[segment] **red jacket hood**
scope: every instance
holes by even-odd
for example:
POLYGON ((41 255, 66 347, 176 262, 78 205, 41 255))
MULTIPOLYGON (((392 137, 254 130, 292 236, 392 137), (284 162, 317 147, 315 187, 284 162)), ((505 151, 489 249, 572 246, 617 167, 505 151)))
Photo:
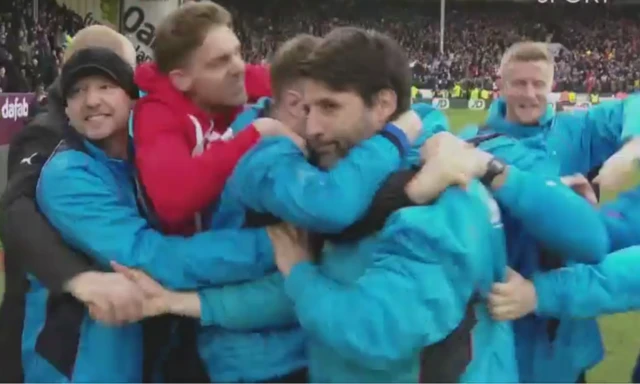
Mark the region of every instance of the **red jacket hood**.
POLYGON ((138 66, 135 71, 135 82, 141 90, 146 93, 145 97, 159 101, 165 104, 173 110, 178 111, 186 115, 192 115, 202 122, 205 127, 211 119, 216 120, 216 125, 219 129, 224 128, 217 123, 222 123, 225 127, 232 122, 236 114, 243 110, 243 106, 229 108, 228 113, 223 113, 212 116, 201 109, 186 96, 174 87, 168 76, 160 71, 155 63, 151 62, 147 62, 138 66))
POLYGON ((173 109, 183 113, 193 115, 200 120, 206 121, 211 118, 182 93, 173 86, 168 76, 160 71, 154 62, 147 62, 138 66, 135 71, 135 82, 141 90, 147 94, 146 96, 166 104, 173 109))

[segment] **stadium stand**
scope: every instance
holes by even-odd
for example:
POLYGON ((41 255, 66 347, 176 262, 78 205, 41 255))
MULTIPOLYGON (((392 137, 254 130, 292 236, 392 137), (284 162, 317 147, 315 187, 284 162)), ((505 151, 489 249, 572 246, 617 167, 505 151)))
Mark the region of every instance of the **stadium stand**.
MULTIPOLYGON (((519 40, 530 39, 551 42, 556 54, 556 67, 555 91, 614 93, 619 91, 630 92, 640 88, 640 32, 637 8, 623 8, 600 4, 558 4, 483 2, 448 2, 447 7, 444 53, 439 53, 439 1, 330 0, 319 2, 300 0, 273 0, 258 2, 251 0, 223 0, 219 2, 233 12, 236 28, 243 44, 245 58, 253 63, 268 60, 278 43, 300 32, 322 35, 335 26, 351 24, 384 31, 393 35, 408 49, 412 60, 416 86, 431 89, 450 89, 454 83, 491 90, 500 56, 506 47, 519 40)), ((80 26, 83 18, 52 0, 40 0, 38 23, 33 22, 32 9, 24 6, 24 0, 9 0, 3 8, 6 12, 0 14, 0 67, 0 88, 4 92, 32 91, 49 84, 57 74, 60 54, 66 34, 73 34, 80 26)))

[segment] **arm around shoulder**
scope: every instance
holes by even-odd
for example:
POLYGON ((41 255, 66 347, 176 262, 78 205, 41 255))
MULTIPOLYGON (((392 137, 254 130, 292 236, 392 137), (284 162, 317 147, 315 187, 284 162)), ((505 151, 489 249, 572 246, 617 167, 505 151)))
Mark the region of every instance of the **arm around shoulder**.
POLYGON ((389 175, 398 168, 401 158, 399 152, 391 141, 381 135, 376 135, 353 148, 347 157, 343 159, 334 167, 325 171, 311 165, 302 151, 291 141, 285 138, 272 138, 263 140, 260 144, 241 159, 228 184, 229 191, 245 205, 260 212, 269 212, 282 219, 303 228, 323 233, 334 233, 342 230, 353 223, 363 215, 378 189, 389 175))
POLYGON ((226 283, 258 277, 273 267, 271 242, 265 230, 208 231, 192 237, 165 236, 149 227, 147 221, 141 217, 135 204, 126 203, 129 199, 119 197, 123 192, 115 181, 111 180, 107 170, 98 168, 88 156, 77 152, 70 151, 59 154, 45 166, 37 191, 38 202, 42 211, 69 244, 85 253, 103 267, 108 267, 111 260, 126 266, 142 269, 163 285, 172 289, 193 289, 203 286, 226 283))

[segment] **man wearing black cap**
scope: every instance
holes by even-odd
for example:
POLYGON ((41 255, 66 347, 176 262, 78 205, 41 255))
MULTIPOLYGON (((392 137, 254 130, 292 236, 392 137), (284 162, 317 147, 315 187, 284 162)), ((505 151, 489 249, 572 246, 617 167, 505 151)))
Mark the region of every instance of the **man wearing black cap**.
MULTIPOLYGON (((5 254, 6 288, 0 311, 0 382, 23 382, 23 374, 21 353, 23 320, 25 316, 25 294, 30 289, 26 274, 34 275, 54 296, 68 292, 102 306, 126 307, 130 304, 132 287, 117 274, 108 274, 93 272, 98 269, 84 256, 66 245, 57 232, 40 213, 35 202, 35 188, 42 166, 60 140, 66 119, 59 81, 57 79, 48 91, 48 105, 11 140, 7 169, 9 178, 7 188, 0 201, 0 228, 5 254)), ((126 38, 109 28, 95 24, 78 32, 65 52, 65 60, 76 51, 88 47, 104 47, 120 55, 131 66, 135 66, 135 50, 126 38)))
MULTIPOLYGON (((139 93, 133 81, 133 68, 113 51, 103 48, 88 48, 76 52, 63 66, 60 82, 60 90, 69 122, 68 129, 62 133, 64 137, 43 169, 37 193, 39 207, 54 225, 64 212, 51 202, 62 190, 78 188, 87 172, 107 179, 128 180, 131 173, 126 161, 128 152, 128 121, 130 110, 139 93), (76 183, 65 183, 58 189, 51 187, 51 181, 60 173, 74 172, 76 183)), ((29 277, 30 288, 26 298, 27 313, 25 320, 22 351, 25 378, 27 382, 78 380, 91 382, 106 381, 142 381, 142 356, 139 324, 133 324, 120 327, 107 327, 91 321, 86 317, 85 302, 91 311, 105 311, 105 307, 93 304, 90 298, 77 297, 80 301, 68 294, 52 294, 35 278, 29 277)), ((128 307, 124 317, 116 320, 127 322, 133 316, 138 316, 142 295, 138 295, 138 302, 128 307)), ((68 232, 59 227, 65 240, 78 249, 84 250, 70 238, 68 232)), ((113 193, 98 186, 94 192, 113 193)), ((114 282, 113 289, 119 289, 120 282, 114 282)), ((82 202, 78 202, 78 209, 83 209, 82 202)))
MULTIPOLYGON (((162 284, 177 290, 194 289, 199 286, 224 285, 252 279, 274 269, 274 252, 267 230, 251 228, 202 232, 189 238, 165 236, 153 229, 141 215, 132 166, 128 160, 128 122, 130 110, 137 95, 132 69, 113 52, 98 48, 89 48, 75 53, 63 67, 60 84, 69 122, 64 138, 42 169, 36 192, 38 207, 71 247, 83 252, 97 265, 107 269, 111 261, 142 269, 162 284)), ((27 296, 28 315, 25 321, 23 355, 25 378, 28 382, 84 381, 89 382, 141 382, 143 369, 142 332, 140 324, 126 322, 140 316, 141 306, 133 305, 114 327, 97 322, 87 316, 83 299, 79 301, 69 295, 52 296, 36 279, 31 279, 32 286, 27 296)), ((105 318, 99 309, 89 303, 89 311, 101 319, 105 318)))
POLYGON ((79 51, 68 60, 62 71, 61 82, 62 94, 66 104, 66 113, 72 128, 83 137, 102 149, 109 157, 123 159, 127 159, 128 137, 128 124, 129 114, 135 100, 138 96, 138 90, 133 80, 133 69, 115 53, 109 50, 100 48, 92 48, 79 51))

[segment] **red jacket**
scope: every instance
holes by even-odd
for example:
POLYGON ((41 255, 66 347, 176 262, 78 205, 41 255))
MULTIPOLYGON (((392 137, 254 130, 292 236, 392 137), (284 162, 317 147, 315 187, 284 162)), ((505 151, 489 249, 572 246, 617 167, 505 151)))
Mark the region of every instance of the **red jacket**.
MULTIPOLYGON (((228 126, 244 107, 231 108, 228 113, 211 115, 203 111, 172 86, 167 76, 159 72, 154 63, 144 63, 136 69, 135 80, 141 90, 148 93, 135 104, 133 122, 134 130, 135 162, 142 182, 153 209, 166 233, 188 235, 193 234, 197 228, 195 216, 208 207, 219 197, 227 180, 241 156, 257 142, 260 136, 255 127, 249 126, 234 138, 228 126)), ((269 96, 271 91, 268 72, 265 67, 247 65, 245 85, 251 101, 263 96, 269 96)))

